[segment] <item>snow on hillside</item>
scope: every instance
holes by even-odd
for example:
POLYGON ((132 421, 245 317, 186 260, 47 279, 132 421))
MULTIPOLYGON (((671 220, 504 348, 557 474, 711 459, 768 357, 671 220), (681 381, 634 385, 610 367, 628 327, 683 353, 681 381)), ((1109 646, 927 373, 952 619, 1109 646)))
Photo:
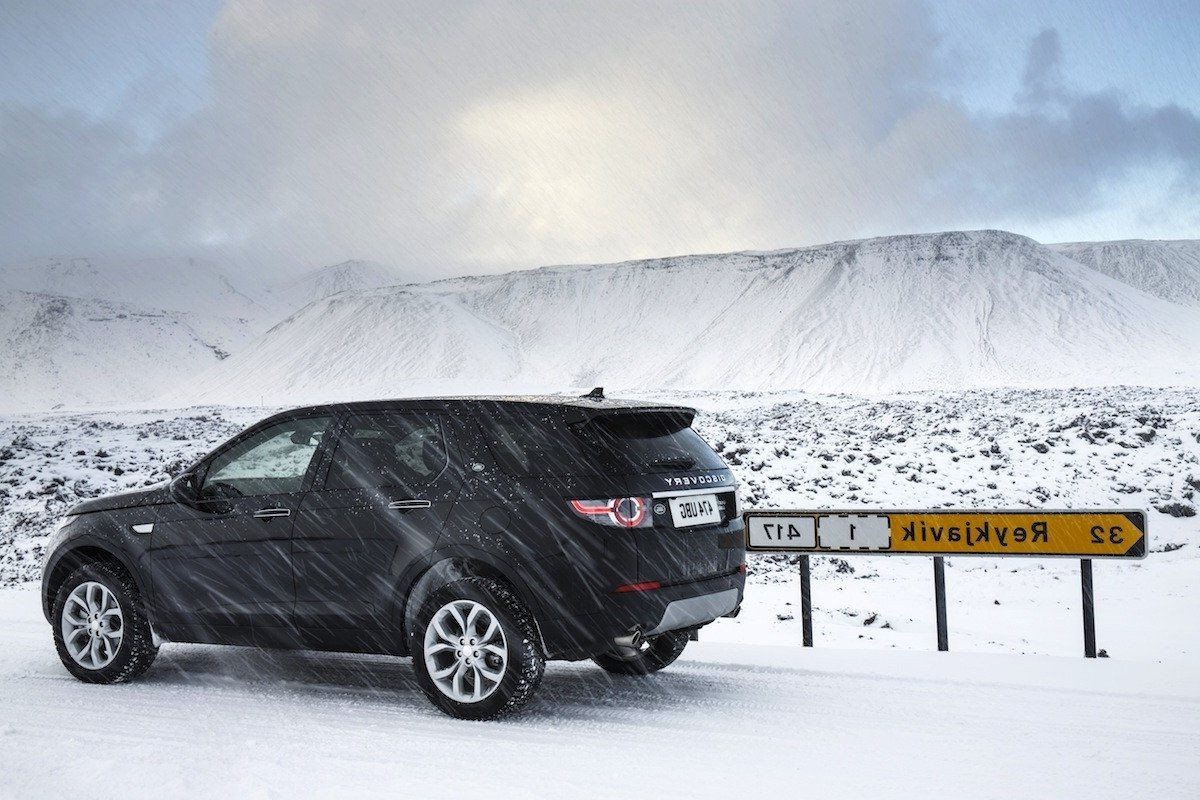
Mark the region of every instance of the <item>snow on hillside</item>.
POLYGON ((335 295, 304 308, 210 372, 166 395, 171 402, 279 402, 497 388, 532 390, 601 384, 616 388, 799 389, 830 392, 879 392, 931 388, 1195 383, 1200 375, 1200 320, 1193 309, 1163 300, 1098 272, 1027 238, 996 230, 879 238, 772 252, 679 257, 621 264, 547 268, 496 276, 471 277, 335 295))
POLYGON ((1159 297, 1178 303, 1200 306, 1200 241, 1125 240, 1121 241, 1067 243, 1050 245, 1051 249, 1103 273, 1159 297))
POLYGON ((128 403, 149 398, 198 370, 213 365, 246 342, 250 334, 238 321, 176 311, 147 309, 127 304, 0 289, 0 409, 10 411, 40 409, 96 403, 128 403))
POLYGON ((273 324, 309 302, 339 292, 397 283, 399 278, 385 267, 367 262, 348 262, 314 271, 275 287, 242 289, 214 264, 194 258, 155 259, 132 261, 59 257, 36 259, 0 269, 0 332, 7 346, 0 360, 0 410, 43 410, 60 406, 144 403, 190 375, 206 370, 273 324))
POLYGON ((237 285, 213 263, 194 258, 167 258, 123 261, 97 258, 54 257, 36 259, 0 268, 0 332, 6 347, 0 358, 0 410, 34 410, 95 404, 144 402, 198 370, 204 370, 241 347, 273 321, 269 308, 237 285))
POLYGON ((343 292, 391 286, 403 283, 404 279, 398 271, 386 265, 375 262, 360 260, 350 260, 337 264, 318 268, 271 286, 268 291, 276 306, 290 312, 301 308, 312 302, 343 292))
POLYGON ((46 257, 7 266, 0 270, 0 289, 18 290, 60 296, 127 304, 148 309, 160 309, 221 318, 256 320, 266 312, 262 303, 254 298, 255 291, 239 288, 216 264, 197 258, 163 258, 124 261, 81 257, 46 257))
POLYGON ((1114 384, 1191 385, 1200 381, 1200 242, 1111 242, 1044 246, 1011 233, 978 231, 882 238, 771 252, 687 256, 605 265, 555 267, 497 275, 398 285, 399 273, 383 265, 358 260, 325 267, 272 286, 244 288, 208 261, 178 258, 122 262, 85 258, 44 258, 0 269, 0 289, 27 291, 31 295, 8 294, 0 312, 0 328, 15 342, 7 357, 16 367, 0 379, 0 408, 31 410, 102 403, 289 403, 321 399, 451 392, 557 390, 601 384, 618 389, 797 389, 875 393, 910 389, 1114 384), (71 298, 76 324, 64 326, 49 297, 71 298), (86 310, 86 301, 121 305, 133 315, 86 310), (142 336, 131 321, 153 326, 154 332, 142 336), (164 334, 166 319, 176 320, 176 335, 164 334), (59 327, 39 332, 40 322, 59 327), (208 353, 189 355, 196 344, 208 353))

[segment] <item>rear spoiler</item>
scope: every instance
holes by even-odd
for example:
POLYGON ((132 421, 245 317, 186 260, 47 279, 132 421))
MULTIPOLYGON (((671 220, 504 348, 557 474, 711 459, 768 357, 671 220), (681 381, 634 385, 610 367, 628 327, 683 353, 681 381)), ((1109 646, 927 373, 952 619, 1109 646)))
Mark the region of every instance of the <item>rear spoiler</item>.
POLYGON ((677 418, 683 427, 690 427, 697 413, 697 409, 680 406, 660 406, 646 405, 603 408, 593 408, 570 406, 565 411, 565 421, 572 426, 585 424, 605 418, 651 415, 659 415, 677 418))

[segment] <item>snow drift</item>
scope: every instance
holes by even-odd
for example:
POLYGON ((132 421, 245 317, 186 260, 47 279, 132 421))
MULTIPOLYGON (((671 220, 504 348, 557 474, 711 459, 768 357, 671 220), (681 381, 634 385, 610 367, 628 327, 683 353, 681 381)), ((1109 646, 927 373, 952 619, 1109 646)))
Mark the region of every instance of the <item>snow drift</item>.
POLYGON ((288 402, 460 390, 566 388, 601 384, 618 389, 801 389, 829 392, 880 392, 926 388, 1194 383, 1200 372, 1200 320, 1194 310, 1108 275, 1028 238, 995 230, 877 238, 772 252, 677 257, 619 264, 551 268, 339 294, 308 305, 211 371, 168 395, 175 402, 288 402))

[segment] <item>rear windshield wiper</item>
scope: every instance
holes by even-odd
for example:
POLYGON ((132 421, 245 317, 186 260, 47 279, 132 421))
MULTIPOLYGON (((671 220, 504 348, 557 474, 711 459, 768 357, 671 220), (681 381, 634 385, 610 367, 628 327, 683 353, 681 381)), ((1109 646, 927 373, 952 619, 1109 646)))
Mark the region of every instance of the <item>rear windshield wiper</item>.
POLYGON ((664 457, 666 458, 655 459, 649 462, 649 466, 658 467, 671 467, 681 469, 689 469, 695 466, 696 462, 694 458, 686 457, 664 457))

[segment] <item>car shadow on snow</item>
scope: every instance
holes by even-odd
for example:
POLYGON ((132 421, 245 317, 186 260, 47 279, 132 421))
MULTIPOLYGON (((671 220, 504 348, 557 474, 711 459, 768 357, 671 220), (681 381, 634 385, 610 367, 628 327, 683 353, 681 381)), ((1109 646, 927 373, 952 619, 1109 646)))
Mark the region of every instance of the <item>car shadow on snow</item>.
MULTIPOLYGON (((409 659, 383 656, 194 645, 169 644, 162 649, 155 664, 137 683, 161 686, 186 686, 202 692, 208 687, 216 691, 242 690, 256 695, 282 693, 292 698, 315 700, 354 698, 357 703, 377 703, 384 709, 407 707, 436 712, 419 689, 409 659)), ((701 672, 680 664, 654 676, 640 677, 610 675, 587 660, 579 663, 550 662, 536 695, 519 718, 586 719, 600 710, 668 711, 727 701, 734 693, 744 700, 745 682, 727 672, 739 669, 727 666, 701 672)))

